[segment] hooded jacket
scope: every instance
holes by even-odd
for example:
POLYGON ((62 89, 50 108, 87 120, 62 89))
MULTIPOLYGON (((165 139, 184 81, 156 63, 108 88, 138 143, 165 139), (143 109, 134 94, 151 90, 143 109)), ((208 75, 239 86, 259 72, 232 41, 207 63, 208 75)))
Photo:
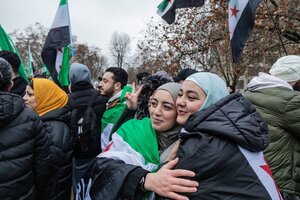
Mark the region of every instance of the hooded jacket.
POLYGON ((45 196, 46 182, 50 176, 49 172, 50 168, 49 163, 49 142, 41 121, 39 117, 32 109, 25 107, 23 100, 20 96, 13 94, 0 92, 0 192, 0 200, 23 199, 30 200, 41 199, 45 196))
POLYGON ((50 138, 50 145, 51 167, 51 176, 49 180, 48 191, 48 199, 55 200, 70 199, 72 180, 72 142, 70 133, 68 125, 69 124, 70 114, 68 107, 63 107, 51 111, 43 115, 41 118, 44 124, 47 134, 50 138))
POLYGON ((194 179, 200 182, 196 193, 184 194, 190 199, 205 199, 209 200, 216 199, 245 200, 253 199, 260 200, 280 199, 280 195, 276 189, 276 185, 273 180, 267 164, 264 160, 262 151, 269 145, 269 138, 267 126, 261 117, 252 105, 239 94, 233 94, 227 96, 216 103, 196 113, 189 118, 181 135, 182 142, 178 151, 179 163, 174 168, 192 170, 197 174, 194 179))
POLYGON ((258 111, 266 121, 268 125, 270 136, 270 144, 266 150, 264 151, 265 155, 280 191, 290 194, 300 195, 300 93, 292 90, 292 87, 286 82, 281 79, 262 73, 260 73, 258 77, 253 78, 248 85, 248 89, 244 96, 256 107, 258 111))

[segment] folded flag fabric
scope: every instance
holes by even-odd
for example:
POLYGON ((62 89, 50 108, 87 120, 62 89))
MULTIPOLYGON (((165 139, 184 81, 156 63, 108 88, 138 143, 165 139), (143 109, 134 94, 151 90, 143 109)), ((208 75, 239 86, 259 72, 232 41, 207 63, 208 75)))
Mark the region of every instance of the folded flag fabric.
POLYGON ((116 160, 121 160, 128 164, 140 166, 149 171, 153 171, 157 169, 159 165, 160 161, 159 153, 158 148, 158 144, 155 130, 152 127, 151 123, 150 118, 145 118, 141 120, 133 119, 128 121, 122 125, 112 137, 112 140, 107 147, 105 152, 101 153, 98 157, 100 158, 103 157, 110 158, 116 160))
POLYGON ((172 24, 175 20, 176 9, 182 8, 195 7, 199 7, 204 5, 205 0, 163 0, 158 6, 157 14, 161 16, 168 24, 172 24))
POLYGON ((72 44, 71 37, 70 25, 68 4, 67 0, 61 0, 59 7, 56 14, 50 30, 47 36, 42 52, 42 57, 43 61, 48 69, 54 82, 61 86, 68 86, 69 82, 68 74, 69 74, 70 45, 72 44))
POLYGON ((260 0, 242 0, 244 1, 236 0, 229 0, 228 9, 229 30, 230 36, 232 56, 233 61, 235 64, 238 60, 238 58, 242 51, 244 47, 246 42, 250 35, 255 23, 255 12, 260 2, 260 0))
POLYGON ((21 62, 20 65, 18 72, 18 74, 22 77, 28 82, 28 80, 26 76, 26 74, 22 60, 18 50, 13 42, 9 36, 4 30, 0 24, 0 50, 4 50, 16 53, 20 59, 21 62))

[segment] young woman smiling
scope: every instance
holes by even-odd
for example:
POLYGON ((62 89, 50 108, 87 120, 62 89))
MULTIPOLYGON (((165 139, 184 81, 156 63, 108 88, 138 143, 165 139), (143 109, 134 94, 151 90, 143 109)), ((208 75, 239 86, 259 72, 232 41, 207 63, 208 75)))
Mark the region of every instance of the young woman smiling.
MULTIPOLYGON (((156 171, 164 161, 168 161, 173 149, 179 144, 178 138, 181 127, 176 123, 177 113, 175 104, 181 85, 177 83, 166 83, 158 88, 150 98, 149 103, 149 113, 150 117, 143 118, 142 120, 134 119, 128 121, 120 127, 112 137, 112 141, 109 145, 106 152, 100 154, 89 169, 82 182, 78 186, 78 191, 83 191, 77 195, 77 199, 82 199, 91 197, 91 199, 140 199, 150 194, 145 192, 144 184, 145 176, 148 172, 156 171), (106 192, 113 188, 113 192, 106 192)), ((177 177, 176 180, 192 186, 191 188, 187 187, 184 192, 195 191, 196 182, 177 177)), ((195 176, 192 171, 180 170, 175 170, 175 176, 183 176, 188 177, 195 176)), ((164 166, 165 169, 169 169, 177 163, 173 161, 164 166)))

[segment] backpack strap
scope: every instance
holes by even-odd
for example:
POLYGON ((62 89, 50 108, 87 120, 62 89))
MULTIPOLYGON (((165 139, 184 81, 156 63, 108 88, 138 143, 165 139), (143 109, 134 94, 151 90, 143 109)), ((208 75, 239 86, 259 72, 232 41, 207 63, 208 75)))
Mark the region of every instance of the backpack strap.
POLYGON ((93 105, 97 98, 99 94, 98 91, 94 91, 94 92, 91 98, 88 102, 87 105, 91 107, 93 107, 93 105))
POLYGON ((73 98, 69 95, 68 96, 68 107, 70 111, 74 109, 75 107, 75 103, 73 98))

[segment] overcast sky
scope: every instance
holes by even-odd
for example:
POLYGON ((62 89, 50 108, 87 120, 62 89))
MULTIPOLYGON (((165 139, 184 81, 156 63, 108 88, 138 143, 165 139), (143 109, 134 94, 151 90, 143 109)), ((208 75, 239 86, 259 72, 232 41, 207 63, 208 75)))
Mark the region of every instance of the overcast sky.
MULTIPOLYGON (((115 31, 127 33, 131 38, 134 45, 140 36, 140 32, 146 27, 146 23, 153 17, 157 20, 160 20, 158 15, 156 14, 157 6, 162 0, 69 0, 69 5, 72 34, 77 36, 80 43, 86 43, 100 47, 102 49, 102 53, 108 53, 108 48, 111 34, 115 31)), ((50 28, 59 4, 60 0, 0 0, 0 23, 5 30, 9 33, 16 29, 22 30, 29 25, 39 22, 46 28, 50 28)))

